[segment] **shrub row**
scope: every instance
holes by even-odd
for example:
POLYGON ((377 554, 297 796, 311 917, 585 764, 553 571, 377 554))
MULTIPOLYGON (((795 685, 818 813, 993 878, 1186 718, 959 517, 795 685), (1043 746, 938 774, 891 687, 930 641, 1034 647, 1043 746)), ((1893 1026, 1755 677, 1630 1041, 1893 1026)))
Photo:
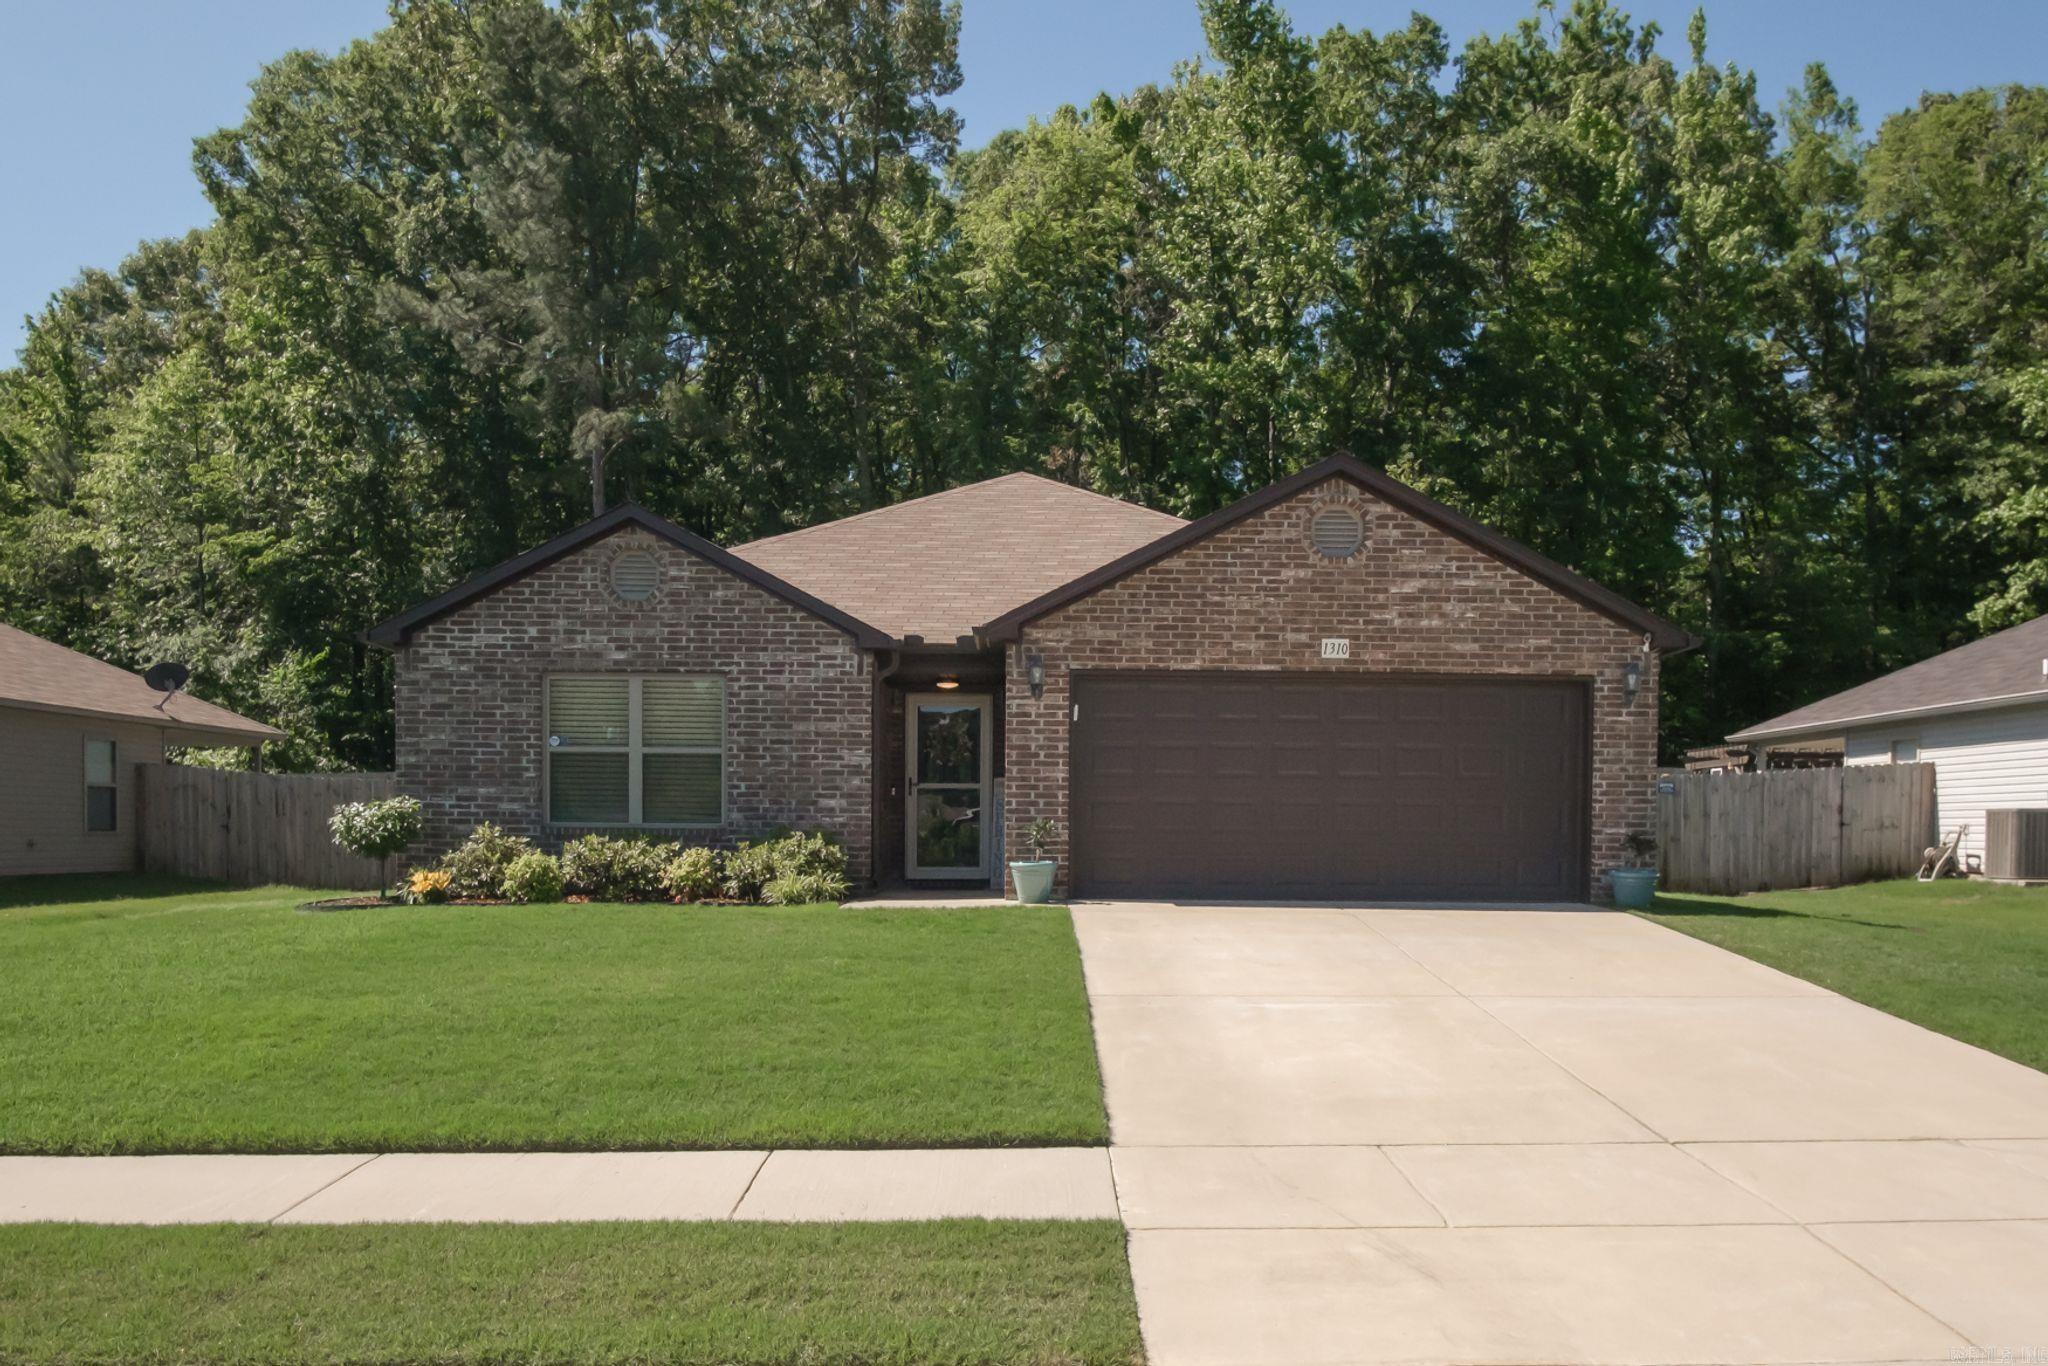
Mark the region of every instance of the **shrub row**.
POLYGON ((447 899, 535 901, 557 901, 566 894, 613 902, 662 901, 698 902, 719 901, 781 905, 839 901, 849 890, 845 850, 824 834, 785 833, 726 852, 639 837, 588 835, 566 843, 559 859, 533 848, 531 842, 485 821, 439 864, 447 899))

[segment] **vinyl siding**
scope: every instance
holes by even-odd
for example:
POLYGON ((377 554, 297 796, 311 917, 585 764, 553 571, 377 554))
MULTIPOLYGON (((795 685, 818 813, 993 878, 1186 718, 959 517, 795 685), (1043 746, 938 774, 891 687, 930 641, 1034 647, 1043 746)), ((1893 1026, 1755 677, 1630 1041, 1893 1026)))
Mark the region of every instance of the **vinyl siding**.
POLYGON ((1986 809, 2008 807, 2048 807, 2048 704, 2034 704, 1922 720, 1849 732, 1844 738, 1846 764, 1889 763, 1892 743, 1902 739, 1918 743, 1918 759, 1936 764, 1939 825, 1944 835, 1967 824, 1964 852, 1982 857, 1986 809))
POLYGON ((21 874, 130 871, 136 864, 135 766, 163 762, 163 741, 158 727, 0 706, 0 877, 21 874), (88 832, 85 826, 84 749, 87 739, 112 739, 116 745, 117 812, 114 832, 88 832))

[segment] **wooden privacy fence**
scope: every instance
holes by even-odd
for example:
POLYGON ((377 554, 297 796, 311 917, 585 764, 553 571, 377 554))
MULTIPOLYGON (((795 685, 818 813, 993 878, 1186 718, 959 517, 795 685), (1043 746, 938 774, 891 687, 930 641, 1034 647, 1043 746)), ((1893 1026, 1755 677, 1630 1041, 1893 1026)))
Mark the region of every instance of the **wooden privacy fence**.
POLYGON ((377 861, 350 855, 333 844, 327 820, 337 804, 391 796, 396 790, 392 774, 272 774, 151 764, 137 766, 139 853, 143 870, 251 885, 286 883, 318 888, 375 889, 380 879, 377 861))
POLYGON ((1927 847, 1936 842, 1935 765, 1918 763, 1775 770, 1756 773, 1684 773, 1661 779, 1658 796, 1660 885, 1664 890, 1733 894, 1793 887, 1828 886, 1914 874, 1927 847))

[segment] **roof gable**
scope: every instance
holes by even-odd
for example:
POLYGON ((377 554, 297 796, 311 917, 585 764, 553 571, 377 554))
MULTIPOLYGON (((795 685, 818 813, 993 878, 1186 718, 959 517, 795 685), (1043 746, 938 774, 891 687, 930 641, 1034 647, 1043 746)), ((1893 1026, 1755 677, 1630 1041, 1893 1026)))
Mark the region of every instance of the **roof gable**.
POLYGON ((1648 635, 1656 647, 1669 653, 1691 648, 1698 642, 1688 633, 1599 584, 1478 523, 1346 453, 1339 453, 1270 485, 1209 516, 1197 520, 981 625, 975 634, 989 640, 1015 640, 1027 623, 1091 594, 1220 531, 1336 476, 1347 479, 1389 504, 1601 614, 1648 635))
POLYGON ((981 622, 1058 587, 1186 524, 1177 517, 1028 472, 1019 472, 944 491, 736 547, 733 554, 828 599, 901 640, 913 637, 949 645, 972 634, 981 622))
POLYGON ((363 636, 368 642, 389 648, 401 647, 415 630, 629 525, 641 528, 846 632, 864 649, 888 645, 889 637, 882 631, 641 506, 629 503, 620 505, 531 550, 507 560, 445 592, 372 627, 363 636))
POLYGON ((1739 741, 1839 731, 1886 718, 1975 708, 1996 703, 2048 703, 2048 614, 1811 703, 1731 735, 1729 740, 1739 741))
POLYGON ((283 737, 283 732, 186 693, 175 694, 168 700, 133 672, 4 624, 0 624, 0 706, 112 719, 194 732, 194 738, 252 745, 283 737))

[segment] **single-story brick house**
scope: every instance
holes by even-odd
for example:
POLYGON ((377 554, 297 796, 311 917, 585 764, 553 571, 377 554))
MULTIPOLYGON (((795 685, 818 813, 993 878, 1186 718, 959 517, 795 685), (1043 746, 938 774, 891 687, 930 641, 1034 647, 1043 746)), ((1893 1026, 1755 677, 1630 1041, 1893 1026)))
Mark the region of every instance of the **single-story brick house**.
POLYGON ((593 828, 640 830, 724 845, 781 825, 828 830, 844 841, 858 882, 999 885, 1037 817, 1058 822, 1059 892, 1103 896, 1577 900, 1599 894, 1630 833, 1651 825, 1659 655, 1693 643, 1682 630, 1358 461, 1340 454, 1193 523, 1037 476, 1013 474, 726 550, 635 506, 623 506, 376 627, 368 638, 395 652, 398 783, 429 805, 429 847, 447 847, 485 818, 550 845, 593 828))
POLYGON ((0 875, 125 872, 138 866, 137 767, 166 763, 166 747, 255 747, 283 736, 280 731, 184 693, 165 697, 135 673, 0 623, 0 798, 0 875))

